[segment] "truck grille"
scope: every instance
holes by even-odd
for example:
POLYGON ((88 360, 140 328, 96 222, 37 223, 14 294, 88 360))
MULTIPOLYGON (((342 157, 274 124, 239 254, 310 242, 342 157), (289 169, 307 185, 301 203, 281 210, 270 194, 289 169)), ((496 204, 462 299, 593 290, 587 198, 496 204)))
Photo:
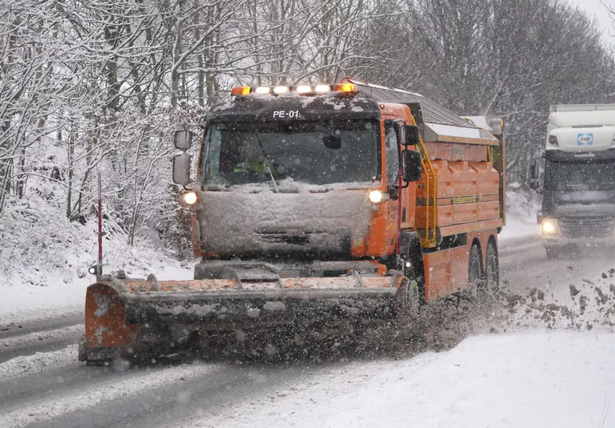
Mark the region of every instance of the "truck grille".
POLYGON ((615 216, 584 216, 582 217, 572 217, 560 218, 559 221, 560 228, 564 236, 571 238, 604 238, 612 234, 615 224, 615 216))
POLYGON ((280 244, 303 245, 310 245, 310 233, 292 234, 287 233, 283 232, 258 232, 261 241, 266 243, 273 244, 280 244))

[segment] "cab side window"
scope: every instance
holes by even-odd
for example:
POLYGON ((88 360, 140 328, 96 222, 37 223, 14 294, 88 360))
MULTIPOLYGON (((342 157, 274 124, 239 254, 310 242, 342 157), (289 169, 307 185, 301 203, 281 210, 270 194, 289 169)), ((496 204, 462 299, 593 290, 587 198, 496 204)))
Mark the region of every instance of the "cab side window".
POLYGON ((386 168, 387 182, 389 186, 393 185, 397 185, 398 181, 399 167, 399 151, 396 132, 393 121, 385 121, 385 139, 386 161, 386 168))

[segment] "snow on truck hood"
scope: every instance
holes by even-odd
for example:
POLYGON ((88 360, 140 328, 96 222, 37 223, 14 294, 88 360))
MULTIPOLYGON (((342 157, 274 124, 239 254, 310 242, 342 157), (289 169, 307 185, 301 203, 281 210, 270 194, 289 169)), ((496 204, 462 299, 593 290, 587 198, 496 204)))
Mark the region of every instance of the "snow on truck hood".
POLYGON ((372 212, 365 188, 358 190, 331 190, 326 186, 300 186, 295 193, 286 187, 281 187, 281 193, 275 193, 268 188, 256 185, 250 185, 228 191, 206 191, 203 195, 203 201, 199 214, 203 252, 221 255, 244 255, 256 252, 290 253, 294 251, 304 253, 326 253, 344 254, 350 250, 350 237, 355 233, 366 234, 369 227, 372 212))

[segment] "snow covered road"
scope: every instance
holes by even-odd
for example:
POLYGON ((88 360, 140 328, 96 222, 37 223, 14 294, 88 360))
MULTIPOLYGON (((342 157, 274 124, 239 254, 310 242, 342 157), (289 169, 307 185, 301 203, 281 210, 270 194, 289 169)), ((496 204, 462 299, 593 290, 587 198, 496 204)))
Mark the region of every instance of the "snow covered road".
MULTIPOLYGON (((615 427, 615 416, 610 412, 615 402, 615 371, 611 369, 615 354, 615 335, 596 324, 588 333, 588 319, 583 318, 581 332, 546 330, 538 308, 533 308, 519 328, 511 323, 502 334, 488 334, 488 329, 464 340, 451 350, 438 353, 429 351, 392 361, 385 355, 375 361, 359 361, 313 364, 274 365, 238 364, 234 363, 158 365, 143 368, 111 367, 86 367, 76 360, 76 339, 82 327, 80 317, 69 317, 31 324, 13 325, 0 332, 0 427, 115 427, 312 426, 402 426, 524 427, 528 426, 615 427)), ((596 299, 595 285, 609 290, 609 284, 614 281, 608 272, 615 264, 610 254, 588 258, 564 260, 547 260, 542 246, 535 236, 503 239, 500 253, 503 282, 508 290, 527 295, 534 288, 544 293, 544 304, 572 305, 569 284, 576 285, 590 302, 586 315, 598 316, 601 308, 593 303, 596 299)))
POLYGON ((467 339, 450 351, 441 353, 427 352, 408 360, 355 363, 325 371, 318 378, 305 380, 249 402, 219 410, 212 415, 189 418, 178 426, 198 428, 215 427, 291 426, 296 427, 401 427, 415 426, 424 428, 439 427, 615 427, 615 414, 610 411, 615 404, 615 371, 611 368, 615 355, 615 335, 608 333, 590 334, 545 331, 494 335, 479 335, 467 339))
POLYGON ((14 328, 4 331, 0 331, 0 363, 22 355, 28 355, 39 352, 47 352, 63 348, 76 342, 83 332, 83 316, 73 316, 65 318, 52 320, 24 325, 20 324, 14 328))

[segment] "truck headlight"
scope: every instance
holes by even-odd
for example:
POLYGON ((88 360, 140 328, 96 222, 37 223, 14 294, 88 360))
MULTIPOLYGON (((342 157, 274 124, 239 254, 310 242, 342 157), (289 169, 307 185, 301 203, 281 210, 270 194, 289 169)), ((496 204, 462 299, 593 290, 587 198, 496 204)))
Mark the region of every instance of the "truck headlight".
POLYGON ((189 191, 182 193, 180 196, 180 203, 183 205, 187 206, 191 206, 195 205, 198 201, 199 199, 197 193, 193 191, 189 191))
POLYGON ((555 234, 556 232, 556 220, 550 219, 543 219, 542 224, 542 230, 543 234, 548 235, 555 234))
POLYGON ((382 190, 373 190, 369 192, 368 196, 371 203, 376 204, 387 201, 389 198, 389 194, 381 191, 382 190))

